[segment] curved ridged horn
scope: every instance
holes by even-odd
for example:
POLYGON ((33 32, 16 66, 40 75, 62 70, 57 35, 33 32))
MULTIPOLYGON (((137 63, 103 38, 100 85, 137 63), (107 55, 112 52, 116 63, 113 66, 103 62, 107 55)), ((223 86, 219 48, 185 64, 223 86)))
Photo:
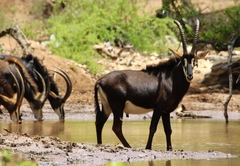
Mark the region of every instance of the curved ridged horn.
POLYGON ((42 93, 38 96, 36 98, 42 102, 45 102, 46 99, 49 91, 50 87, 49 79, 48 78, 47 85, 45 82, 43 78, 40 73, 36 70, 34 68, 34 70, 39 77, 42 83, 43 87, 43 89, 42 93))
POLYGON ((18 81, 16 77, 12 72, 10 68, 8 66, 7 68, 12 76, 14 80, 15 84, 16 82, 17 97, 15 102, 15 98, 14 96, 11 98, 8 97, 3 95, 0 95, 3 100, 7 103, 15 103, 11 110, 8 110, 10 114, 11 119, 15 122, 20 122, 20 109, 21 105, 24 95, 25 91, 24 82, 22 76, 19 71, 17 67, 14 66, 18 74, 20 79, 21 87, 20 86, 18 81))
POLYGON ((15 67, 16 70, 19 76, 20 80, 21 87, 18 85, 17 86, 18 82, 16 78, 13 73, 12 73, 10 69, 9 69, 11 74, 12 74, 13 77, 16 83, 17 87, 17 95, 18 95, 16 103, 17 107, 17 115, 15 115, 19 118, 18 119, 19 124, 21 120, 20 110, 20 106, 21 107, 25 92, 25 87, 22 75, 21 74, 17 67, 15 67), (21 92, 20 90, 21 89, 21 92))
POLYGON ((184 55, 188 54, 187 47, 187 45, 185 37, 184 32, 180 23, 176 20, 174 20, 174 23, 178 26, 180 33, 183 47, 183 51, 184 55))
POLYGON ((196 28, 194 37, 192 49, 190 53, 193 54, 195 54, 196 50, 196 47, 198 38, 200 23, 198 19, 196 21, 196 28))
POLYGON ((67 89, 65 94, 62 100, 65 102, 69 97, 71 95, 72 89, 72 83, 70 78, 67 73, 63 70, 57 67, 65 76, 65 78, 62 74, 62 78, 63 76, 67 84, 67 89))
POLYGON ((17 108, 17 106, 20 100, 20 97, 21 93, 19 84, 15 76, 12 72, 8 66, 7 68, 12 76, 14 80, 15 84, 16 82, 17 92, 17 98, 15 102, 14 96, 11 98, 6 96, 2 94, 0 94, 1 98, 6 102, 9 103, 7 102, 11 103, 15 103, 14 109, 15 108, 17 108))
POLYGON ((63 98, 62 99, 63 102, 65 102, 68 98, 70 95, 72 91, 72 83, 68 75, 65 71, 60 68, 56 67, 59 71, 52 71, 55 72, 62 76, 66 82, 67 86, 67 89, 65 94, 63 98), (60 71, 62 72, 59 72, 60 71))
POLYGON ((9 58, 7 58, 4 60, 10 63, 14 63, 17 67, 18 65, 19 69, 24 76, 26 80, 29 84, 32 89, 33 89, 34 93, 37 93, 38 91, 38 87, 36 83, 34 82, 32 77, 29 73, 25 67, 18 59, 11 57, 9 58))
MULTIPOLYGON (((15 104, 15 108, 16 108, 20 105, 21 105, 22 100, 24 96, 24 94, 25 92, 23 79, 19 71, 15 66, 15 68, 19 75, 21 83, 21 89, 20 86, 15 75, 14 75, 9 67, 7 67, 14 80, 16 84, 17 94, 17 98, 15 104)), ((4 100, 4 101, 14 103, 14 97, 12 98, 10 98, 1 94, 0 95, 4 100)))
MULTIPOLYGON (((15 67, 16 70, 18 74, 20 79, 21 87, 18 85, 17 85, 17 89, 21 88, 19 89, 21 89, 21 94, 18 89, 17 91, 18 93, 19 98, 18 96, 16 104, 18 105, 18 111, 20 108, 21 104, 24 97, 25 91, 25 87, 22 75, 21 74, 17 67, 15 67)), ((11 71, 9 68, 9 70, 14 79, 16 83, 17 84, 18 84, 18 82, 15 76, 11 71)))

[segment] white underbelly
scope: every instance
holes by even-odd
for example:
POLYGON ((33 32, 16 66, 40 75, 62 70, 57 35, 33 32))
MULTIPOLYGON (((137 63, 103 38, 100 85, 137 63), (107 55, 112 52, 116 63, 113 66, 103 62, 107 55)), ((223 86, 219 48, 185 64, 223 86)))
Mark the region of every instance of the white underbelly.
POLYGON ((153 111, 153 108, 148 109, 140 107, 135 105, 131 102, 130 101, 126 101, 124 111, 126 114, 143 114, 153 111))
MULTIPOLYGON (((127 114, 143 114, 153 111, 153 108, 149 109, 144 108, 134 105, 131 101, 127 101, 126 100, 125 105, 123 112, 125 112, 127 114)), ((112 113, 112 110, 110 106, 109 105, 106 94, 105 93, 99 85, 99 93, 101 100, 101 101, 103 105, 105 114, 108 115, 112 113)))

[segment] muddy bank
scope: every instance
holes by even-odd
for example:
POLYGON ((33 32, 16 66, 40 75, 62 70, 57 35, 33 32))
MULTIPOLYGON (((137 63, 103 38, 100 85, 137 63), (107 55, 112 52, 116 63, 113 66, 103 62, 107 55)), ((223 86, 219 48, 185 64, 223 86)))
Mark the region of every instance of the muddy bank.
POLYGON ((229 158, 238 157, 233 155, 217 152, 211 150, 204 152, 196 152, 179 150, 175 150, 171 152, 154 150, 147 150, 131 148, 125 148, 120 145, 116 145, 115 147, 107 146, 96 146, 78 143, 63 141, 56 137, 49 137, 35 136, 31 137, 26 134, 20 134, 5 132, 7 133, 0 134, 0 148, 8 148, 19 154, 20 154, 28 160, 35 161, 41 166, 48 165, 62 165, 102 165, 111 162, 130 162, 149 161, 160 160, 183 159, 208 159, 225 158, 229 158))

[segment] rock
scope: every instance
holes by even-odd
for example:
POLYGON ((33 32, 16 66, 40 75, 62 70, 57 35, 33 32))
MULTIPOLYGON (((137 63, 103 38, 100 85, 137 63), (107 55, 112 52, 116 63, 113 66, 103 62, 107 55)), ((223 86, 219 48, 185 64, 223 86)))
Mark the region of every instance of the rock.
POLYGON ((211 116, 199 115, 197 115, 191 112, 192 111, 187 111, 186 107, 182 104, 175 110, 176 117, 177 116, 181 118, 211 118, 211 116))
MULTIPOLYGON (((228 87, 229 83, 228 72, 228 57, 226 56, 213 56, 215 57, 210 57, 209 59, 213 64, 211 68, 211 71, 205 75, 201 83, 206 86, 211 86, 219 84, 220 85, 223 87, 228 87)), ((233 57, 231 65, 232 65, 233 77, 233 88, 235 88, 235 89, 240 87, 240 84, 236 82, 237 79, 240 72, 240 69, 237 68, 240 67, 240 57, 239 55, 233 57)))

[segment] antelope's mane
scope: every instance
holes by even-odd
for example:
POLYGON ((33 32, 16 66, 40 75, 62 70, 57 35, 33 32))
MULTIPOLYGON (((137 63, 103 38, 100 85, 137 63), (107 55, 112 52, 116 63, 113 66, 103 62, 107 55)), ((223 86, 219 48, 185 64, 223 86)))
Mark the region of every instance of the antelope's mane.
POLYGON ((27 81, 33 89, 35 94, 36 93, 38 92, 38 87, 33 78, 22 63, 21 64, 21 60, 20 62, 19 59, 12 57, 8 57, 10 58, 7 58, 4 60, 10 63, 13 63, 17 65, 24 76, 27 81))
POLYGON ((151 65, 147 65, 145 70, 163 70, 167 69, 170 70, 174 68, 180 61, 180 58, 176 57, 171 57, 170 59, 161 61, 157 64, 151 65))

